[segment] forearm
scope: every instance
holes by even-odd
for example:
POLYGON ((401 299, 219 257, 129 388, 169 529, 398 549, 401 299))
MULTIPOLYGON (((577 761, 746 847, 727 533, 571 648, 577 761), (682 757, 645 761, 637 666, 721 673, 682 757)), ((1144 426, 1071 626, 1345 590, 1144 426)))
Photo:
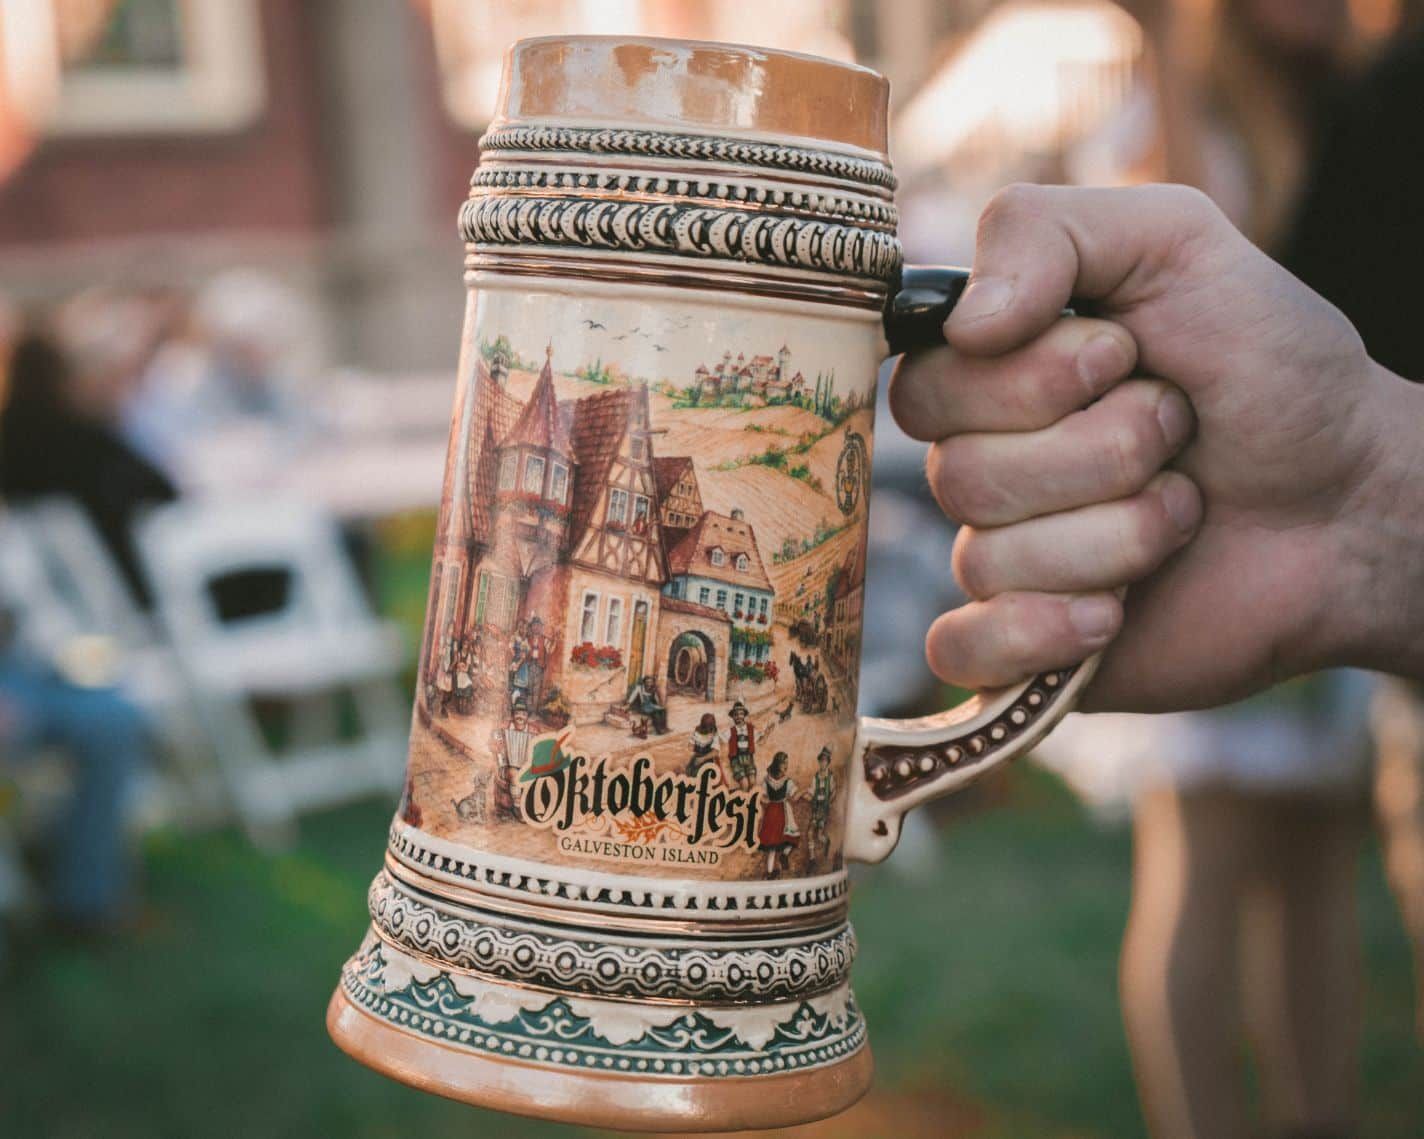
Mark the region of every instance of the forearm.
POLYGON ((1362 667, 1414 678, 1424 678, 1424 387, 1407 382, 1373 363, 1365 392, 1377 440, 1369 469, 1363 473, 1358 490, 1349 497, 1333 527, 1338 572, 1322 602, 1322 638, 1328 663, 1362 667))

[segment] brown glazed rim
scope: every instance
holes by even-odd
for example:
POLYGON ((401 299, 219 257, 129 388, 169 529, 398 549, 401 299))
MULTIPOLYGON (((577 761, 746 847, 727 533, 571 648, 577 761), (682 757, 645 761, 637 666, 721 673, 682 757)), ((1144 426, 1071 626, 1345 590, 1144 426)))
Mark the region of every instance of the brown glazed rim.
POLYGON ((517 40, 507 51, 491 130, 514 125, 615 125, 752 138, 775 138, 887 159, 887 124, 889 85, 884 77, 866 67, 794 52, 741 44, 631 36, 551 36, 517 40))
POLYGON ((556 1071, 511 1059, 493 1060, 408 1033, 375 1018, 354 1005, 338 986, 327 1008, 327 1028, 334 1042, 354 1059, 405 1084, 467 1104, 587 1126, 620 1130, 699 1132, 760 1129, 794 1125, 834 1115, 855 1103, 870 1086, 874 1066, 867 1046, 836 1063, 806 1071, 765 1076, 691 1079, 556 1071))

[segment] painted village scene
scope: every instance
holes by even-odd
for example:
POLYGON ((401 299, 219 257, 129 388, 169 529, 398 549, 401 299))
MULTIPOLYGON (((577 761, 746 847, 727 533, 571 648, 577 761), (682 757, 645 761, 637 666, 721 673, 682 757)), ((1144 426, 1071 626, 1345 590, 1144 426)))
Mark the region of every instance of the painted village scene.
POLYGON ((604 306, 578 328, 524 335, 482 320, 457 398, 432 578, 403 818, 435 836, 478 842, 514 857, 636 864, 657 849, 667 858, 616 868, 631 873, 688 874, 678 852, 693 844, 716 849, 700 874, 735 879, 813 876, 839 870, 847 757, 853 744, 865 561, 874 371, 854 359, 814 359, 773 338, 703 347, 678 318, 604 306), (578 774, 601 795, 604 780, 646 758, 638 770, 682 786, 695 804, 711 797, 725 842, 704 837, 690 807, 679 814, 625 809, 577 825, 551 847, 546 824, 563 809, 551 798, 578 774), (645 375, 613 360, 647 361, 645 375))

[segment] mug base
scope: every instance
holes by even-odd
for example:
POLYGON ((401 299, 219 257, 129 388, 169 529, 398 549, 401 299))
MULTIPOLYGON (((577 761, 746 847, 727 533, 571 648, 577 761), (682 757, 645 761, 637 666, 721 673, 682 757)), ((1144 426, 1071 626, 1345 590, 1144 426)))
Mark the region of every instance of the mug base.
POLYGON ((872 1083, 873 1063, 869 1048, 863 1045, 840 1061, 814 1070, 750 1077, 741 1076, 688 1079, 570 1072, 512 1059, 496 1059, 461 1049, 458 1044, 437 1042, 395 1026, 358 1008, 339 987, 329 1002, 326 1027, 337 1046, 362 1064, 415 1088, 471 1105, 561 1122, 628 1131, 720 1132, 793 1126, 838 1114, 859 1100, 872 1083))

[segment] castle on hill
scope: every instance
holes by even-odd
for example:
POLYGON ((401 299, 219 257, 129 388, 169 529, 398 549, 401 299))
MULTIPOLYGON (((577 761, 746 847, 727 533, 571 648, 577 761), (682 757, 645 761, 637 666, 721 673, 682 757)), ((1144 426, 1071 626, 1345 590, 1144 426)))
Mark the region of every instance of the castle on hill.
POLYGON ((733 359, 728 349, 712 370, 702 363, 696 368, 692 386, 702 403, 713 403, 730 396, 745 395, 762 402, 786 402, 805 392, 806 383, 801 372, 790 373, 790 349, 784 344, 775 355, 757 355, 748 360, 742 352, 733 359))

